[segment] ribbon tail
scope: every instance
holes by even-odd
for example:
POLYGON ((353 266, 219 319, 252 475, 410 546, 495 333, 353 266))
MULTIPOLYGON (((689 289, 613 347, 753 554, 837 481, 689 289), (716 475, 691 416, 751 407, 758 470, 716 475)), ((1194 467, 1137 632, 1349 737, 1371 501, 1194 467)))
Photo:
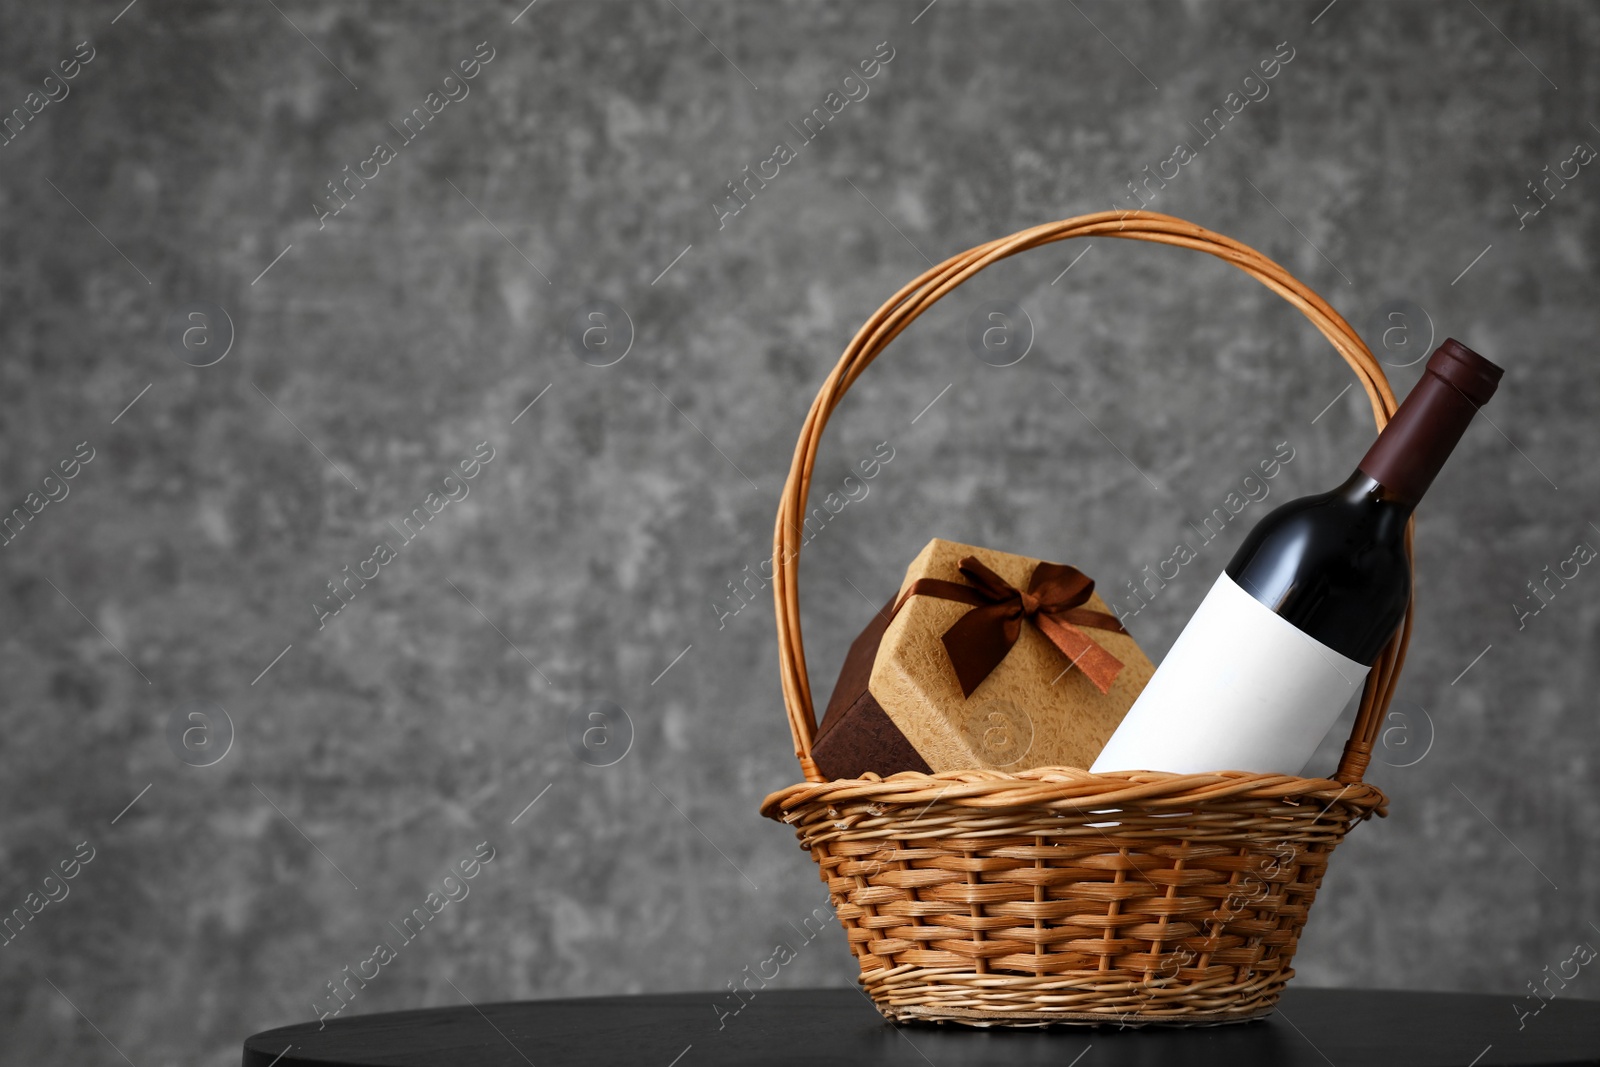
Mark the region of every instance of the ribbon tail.
POLYGON ((1007 605, 990 605, 967 612, 947 629, 942 640, 961 686, 964 697, 969 697, 983 681, 1005 657, 1015 643, 1020 632, 1020 619, 1010 617, 1007 605))
POLYGON ((1123 663, 1076 626, 1059 620, 1041 611, 1034 619, 1038 628, 1096 687, 1102 693, 1106 693, 1124 667, 1123 663))

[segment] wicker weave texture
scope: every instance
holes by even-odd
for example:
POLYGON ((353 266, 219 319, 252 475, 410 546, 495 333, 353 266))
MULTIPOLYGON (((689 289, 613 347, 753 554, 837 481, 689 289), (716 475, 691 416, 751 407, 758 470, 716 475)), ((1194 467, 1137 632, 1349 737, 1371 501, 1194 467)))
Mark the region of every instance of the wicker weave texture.
POLYGON ((1382 809, 1383 794, 1365 784, 1255 775, 1094 775, 1070 769, 1043 769, 1014 775, 968 772, 799 786, 769 799, 765 812, 791 823, 817 863, 870 995, 890 1018, 1038 1025, 1054 1022, 1212 1022, 1255 1017, 1269 1010, 1292 973, 1290 961, 1332 849, 1352 824, 1382 809), (1118 801, 1107 778, 1125 787, 1118 801))
POLYGON ((800 629, 797 566, 807 494, 821 434, 843 394, 870 362, 917 316, 980 269, 1020 251, 1077 236, 1116 237, 1175 245, 1209 253, 1240 268, 1301 309, 1358 375, 1381 430, 1397 406, 1381 368, 1353 328, 1317 295, 1255 250, 1181 219, 1145 212, 1106 212, 1041 226, 979 246, 933 267, 893 296, 860 330, 824 384, 805 420, 776 521, 773 564, 781 675, 795 752, 806 780, 766 798, 762 813, 790 824, 815 860, 859 966, 863 986, 886 1017, 983 1025, 1218 1023, 1266 1015, 1290 977, 1296 944, 1333 848, 1354 823, 1384 812, 1384 794, 1360 780, 1402 666, 1411 628, 1412 611, 1370 672, 1355 725, 1332 779, 1224 771, 1199 776, 1145 772, 1096 775, 1067 767, 1010 773, 973 771, 825 782, 810 757, 815 721, 800 629))

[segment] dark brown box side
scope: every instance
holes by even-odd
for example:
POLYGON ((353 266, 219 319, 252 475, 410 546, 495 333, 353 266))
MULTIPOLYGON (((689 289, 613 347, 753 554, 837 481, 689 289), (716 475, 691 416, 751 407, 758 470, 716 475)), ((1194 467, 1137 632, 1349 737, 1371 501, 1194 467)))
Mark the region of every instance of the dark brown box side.
POLYGON ((894 600, 890 600, 850 646, 812 748, 812 756, 822 773, 833 779, 856 778, 869 771, 884 777, 904 770, 932 773, 929 766, 896 727, 869 691, 870 677, 879 646, 889 624, 894 600))

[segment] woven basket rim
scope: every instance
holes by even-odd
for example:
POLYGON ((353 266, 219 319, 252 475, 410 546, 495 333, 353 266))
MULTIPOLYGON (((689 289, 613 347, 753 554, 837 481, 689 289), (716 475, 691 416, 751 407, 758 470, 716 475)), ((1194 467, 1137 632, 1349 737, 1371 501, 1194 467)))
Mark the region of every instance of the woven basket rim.
POLYGON ((1183 809, 1209 803, 1243 799, 1318 802, 1348 806, 1368 815, 1386 816, 1388 799, 1381 789, 1363 781, 1344 783, 1332 779, 1233 771, 1182 774, 1150 771, 1093 773, 1076 767, 1041 767, 1013 773, 979 769, 925 773, 907 770, 885 778, 871 773, 861 778, 797 783, 769 794, 760 806, 762 816, 788 823, 809 807, 850 803, 930 805, 936 803, 976 809, 1044 808, 1064 812, 1091 812, 1106 808, 1183 809))

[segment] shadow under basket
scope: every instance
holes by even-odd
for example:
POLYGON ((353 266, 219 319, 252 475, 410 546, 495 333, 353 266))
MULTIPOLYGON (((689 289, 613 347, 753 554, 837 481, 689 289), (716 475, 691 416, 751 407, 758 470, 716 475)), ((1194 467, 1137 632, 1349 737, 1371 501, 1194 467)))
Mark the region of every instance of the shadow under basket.
POLYGON ((1240 268, 1301 309, 1357 374, 1381 431, 1397 405, 1381 368, 1354 330, 1322 299, 1259 252, 1193 224, 1150 212, 1106 212, 1047 224, 974 248, 932 268, 894 295, 858 332, 810 408, 780 504, 772 555, 780 663, 787 713, 804 782, 770 794, 761 813, 791 825, 816 862, 870 998, 886 1018, 983 1026, 1218 1024, 1269 1015, 1293 972, 1291 959, 1333 850, 1353 824, 1385 811, 1386 797, 1361 779, 1402 666, 1411 627, 1412 611, 1370 671, 1355 724, 1332 779, 1222 771, 1206 774, 1096 773, 1070 768, 1040 768, 1012 774, 983 769, 826 781, 810 756, 815 721, 800 630, 796 569, 811 473, 826 420, 857 376, 920 313, 987 265, 1029 248, 1075 237, 1115 237, 1176 245, 1212 254, 1240 268))

